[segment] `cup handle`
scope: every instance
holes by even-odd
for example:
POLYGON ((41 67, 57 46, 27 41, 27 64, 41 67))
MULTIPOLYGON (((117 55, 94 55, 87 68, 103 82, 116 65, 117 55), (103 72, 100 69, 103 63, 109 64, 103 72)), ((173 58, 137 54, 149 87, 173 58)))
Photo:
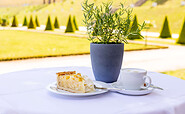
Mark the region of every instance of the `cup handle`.
MULTIPOLYGON (((150 77, 148 76, 144 76, 143 78, 144 80, 148 79, 149 82, 145 85, 147 86, 141 87, 145 89, 146 89, 150 87, 152 81, 150 77)), ((146 84, 146 81, 145 82, 146 84)))

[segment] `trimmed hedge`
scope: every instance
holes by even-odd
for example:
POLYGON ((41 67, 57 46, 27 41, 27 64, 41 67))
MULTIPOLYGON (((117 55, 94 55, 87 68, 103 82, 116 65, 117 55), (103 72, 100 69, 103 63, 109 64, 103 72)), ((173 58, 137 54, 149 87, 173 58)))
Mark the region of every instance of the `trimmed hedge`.
POLYGON ((60 27, 57 16, 55 17, 54 26, 55 28, 59 29, 60 27))
POLYGON ((181 44, 185 44, 185 18, 184 21, 181 32, 180 33, 177 43, 181 44))
POLYGON ((18 27, 18 22, 16 16, 14 16, 13 19, 11 27, 18 27))
POLYGON ((68 23, 67 24, 66 28, 65 33, 70 32, 75 32, 75 27, 73 22, 71 18, 71 15, 69 15, 68 23))
POLYGON ((32 16, 30 16, 30 20, 28 25, 28 29, 36 29, 36 27, 35 20, 34 22, 32 16))
POLYGON ((54 25, 52 23, 50 16, 48 16, 48 18, 46 26, 45 31, 48 30, 54 30, 54 25))
MULTIPOLYGON (((138 23, 137 16, 135 14, 134 18, 131 29, 131 32, 133 32, 137 30, 139 26, 138 27, 138 23)), ((140 39, 142 37, 138 35, 130 35, 129 34, 128 39, 132 40, 136 39, 140 39)))
POLYGON ((25 15, 23 25, 21 26, 27 26, 28 25, 26 16, 25 15))
POLYGON ((37 15, 35 18, 35 22, 37 27, 40 27, 40 25, 37 15))
POLYGON ((170 31, 169 24, 167 16, 166 15, 164 22, 160 35, 160 38, 166 38, 171 37, 171 32, 170 31))
POLYGON ((73 16, 73 22, 76 30, 79 30, 79 28, 77 24, 75 16, 73 16))

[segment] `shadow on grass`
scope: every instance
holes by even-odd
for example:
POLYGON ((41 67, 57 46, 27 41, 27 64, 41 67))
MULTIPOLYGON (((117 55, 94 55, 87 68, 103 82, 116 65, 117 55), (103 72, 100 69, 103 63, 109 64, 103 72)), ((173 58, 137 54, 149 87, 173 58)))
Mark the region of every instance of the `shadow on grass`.
POLYGON ((162 5, 169 0, 152 0, 152 1, 157 3, 158 5, 162 5))

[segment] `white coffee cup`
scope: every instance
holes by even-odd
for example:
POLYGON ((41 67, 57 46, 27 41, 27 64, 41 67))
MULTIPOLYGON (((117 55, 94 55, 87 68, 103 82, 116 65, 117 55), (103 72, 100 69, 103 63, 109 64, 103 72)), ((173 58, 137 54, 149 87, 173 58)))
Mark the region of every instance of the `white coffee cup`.
POLYGON ((140 90, 141 88, 148 89, 146 88, 150 87, 151 83, 151 79, 148 75, 147 77, 147 71, 143 69, 133 68, 124 68, 126 69, 121 69, 120 74, 118 80, 118 82, 119 86, 123 86, 123 88, 131 90, 140 90), (146 78, 148 81, 146 86, 143 85, 146 83, 146 78))

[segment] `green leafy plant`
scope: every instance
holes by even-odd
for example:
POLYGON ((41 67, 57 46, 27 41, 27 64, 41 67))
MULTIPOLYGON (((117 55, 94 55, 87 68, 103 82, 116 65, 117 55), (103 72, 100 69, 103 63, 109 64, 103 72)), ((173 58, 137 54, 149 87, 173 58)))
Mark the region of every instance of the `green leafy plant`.
POLYGON ((14 16, 13 19, 11 27, 18 27, 18 22, 16 16, 14 16))
POLYGON ((140 33, 140 31, 144 28, 145 24, 139 25, 138 29, 134 31, 131 31, 131 23, 133 22, 132 15, 132 9, 128 8, 125 8, 123 4, 121 2, 119 8, 112 8, 112 2, 104 3, 103 4, 99 6, 95 6, 95 4, 93 3, 88 4, 88 0, 82 3, 82 5, 84 18, 83 22, 87 28, 87 32, 89 36, 89 40, 94 43, 109 44, 118 44, 123 42, 128 43, 127 40, 127 38, 131 35, 138 35, 142 37, 143 39, 143 37, 140 33))

